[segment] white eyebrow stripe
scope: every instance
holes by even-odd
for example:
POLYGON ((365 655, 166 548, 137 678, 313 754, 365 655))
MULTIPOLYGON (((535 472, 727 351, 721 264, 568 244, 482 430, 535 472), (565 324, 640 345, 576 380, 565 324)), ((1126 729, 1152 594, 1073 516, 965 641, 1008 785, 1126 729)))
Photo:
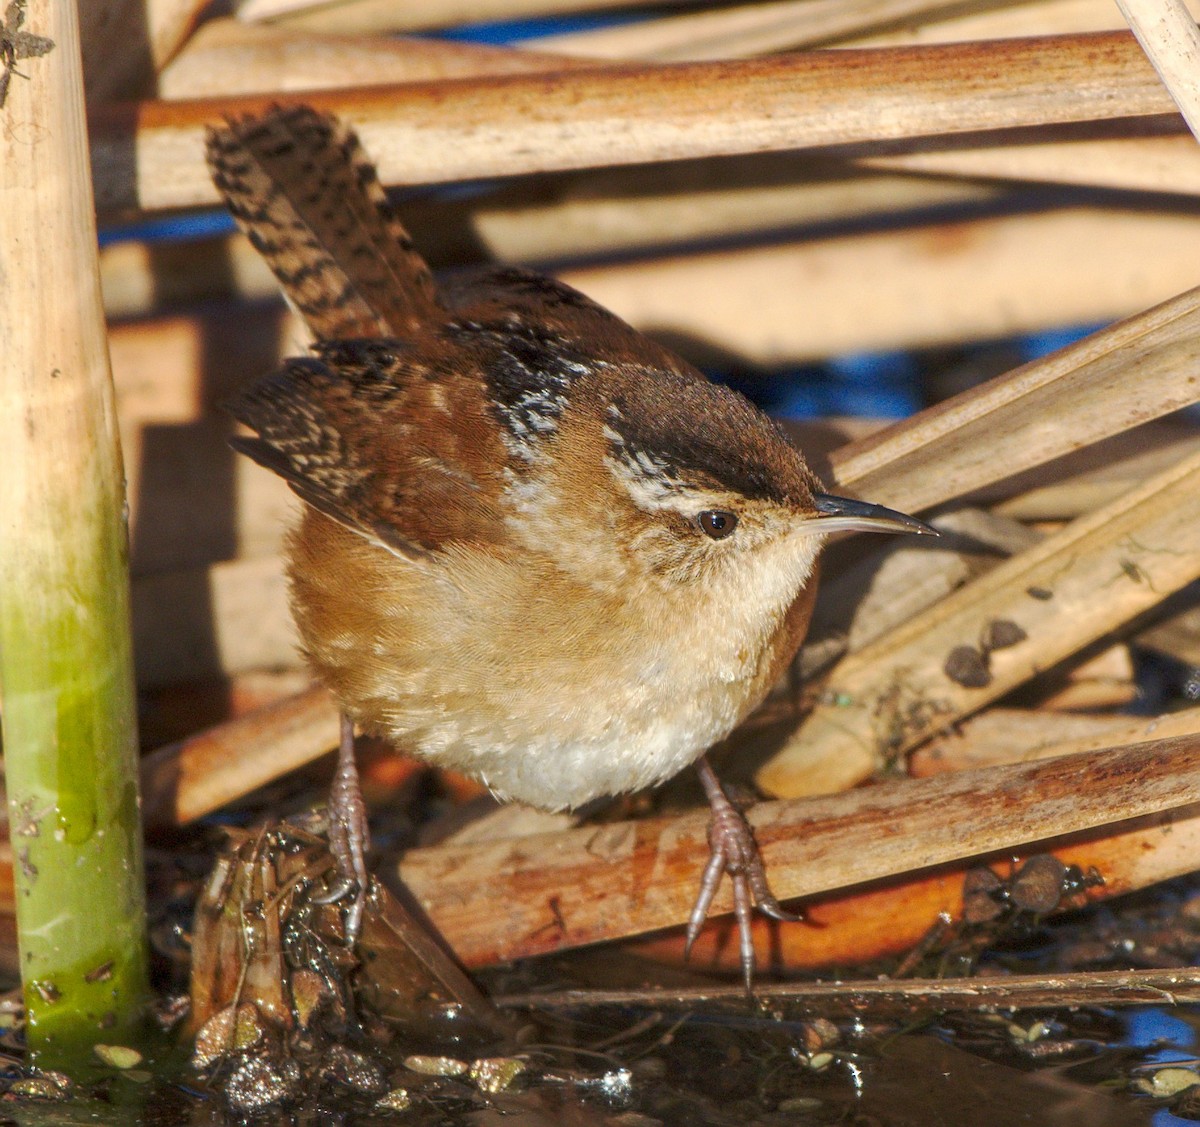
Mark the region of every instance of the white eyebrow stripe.
POLYGON ((644 512, 672 512, 690 521, 703 509, 727 507, 729 499, 725 492, 696 484, 684 479, 668 457, 632 443, 614 426, 620 418, 619 409, 613 405, 606 412, 610 421, 604 425, 602 433, 609 446, 603 461, 617 483, 625 489, 633 504, 644 512))
POLYGON ((698 488, 680 479, 670 472, 670 467, 649 454, 641 453, 632 458, 627 450, 619 450, 616 456, 606 456, 604 462, 617 483, 624 488, 633 504, 644 512, 672 512, 690 521, 703 509, 727 506, 728 499, 707 489, 698 488))
POLYGON ((616 481, 624 488, 635 505, 645 511, 660 511, 665 510, 682 511, 683 498, 678 485, 672 479, 647 473, 632 469, 626 461, 608 457, 605 462, 616 481))

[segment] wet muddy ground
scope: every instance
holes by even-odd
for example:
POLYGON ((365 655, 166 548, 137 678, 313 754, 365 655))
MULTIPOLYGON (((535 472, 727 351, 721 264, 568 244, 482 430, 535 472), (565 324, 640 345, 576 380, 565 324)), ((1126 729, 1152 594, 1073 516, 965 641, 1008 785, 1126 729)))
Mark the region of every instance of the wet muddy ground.
MULTIPOLYGON (((902 1001, 847 1017, 843 1005, 821 1014, 810 1001, 727 997, 695 1005, 670 1000, 687 973, 618 959, 599 950, 496 969, 476 977, 490 997, 513 1000, 493 1024, 453 1003, 427 1007, 416 1021, 376 1011, 368 993, 348 1006, 318 1003, 285 1034, 262 1013, 240 1012, 238 1029, 205 1027, 196 1052, 183 1024, 172 1035, 179 1051, 132 1067, 101 1067, 93 1083, 60 1089, 55 1078, 32 1078, 14 1061, 4 1077, 3 1121, 23 1124, 126 1123, 162 1124, 309 1123, 452 1125, 457 1124, 701 1125, 850 1124, 873 1127, 939 1124, 990 1127, 1032 1123, 1054 1127, 1184 1123, 1200 1120, 1200 1065, 1194 1053, 1200 1006, 1082 1007, 1065 991, 1061 1003, 1031 1011, 934 1010, 902 1001), (626 992, 620 1004, 563 1003, 564 991, 619 986, 626 992)), ((1005 905, 993 920, 939 936, 907 964, 847 969, 834 978, 862 979, 903 970, 915 975, 970 971, 984 980, 1043 974, 1049 984, 1069 971, 1188 966, 1200 955, 1200 880, 1193 878, 1049 920, 1010 904, 1011 888, 991 894, 1005 905)), ((320 941, 291 953, 286 977, 294 1000, 304 974, 336 982, 342 971, 331 965, 321 972, 320 941)))

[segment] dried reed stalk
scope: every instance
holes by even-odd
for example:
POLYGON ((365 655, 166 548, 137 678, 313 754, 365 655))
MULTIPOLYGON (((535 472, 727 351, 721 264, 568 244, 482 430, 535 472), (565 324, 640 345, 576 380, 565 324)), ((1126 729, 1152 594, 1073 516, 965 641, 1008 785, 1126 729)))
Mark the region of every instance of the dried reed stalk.
MULTIPOLYGON (((625 252, 667 251, 676 246, 768 236, 806 226, 886 216, 899 222, 904 213, 968 204, 1018 207, 1021 196, 993 185, 872 172, 857 173, 843 162, 761 154, 749 162, 690 162, 681 166, 593 171, 519 185, 463 199, 409 199, 400 204, 400 214, 426 259, 436 268, 458 266, 492 258, 527 263, 611 258, 625 252)), ((109 318, 139 317, 163 306, 221 297, 255 298, 277 294, 278 284, 258 254, 241 235, 161 246, 130 241, 109 245, 102 253, 102 279, 109 318)), ((931 257, 946 258, 944 242, 956 244, 984 276, 1005 275, 1011 268, 996 261, 1029 253, 1017 223, 1000 224, 932 231, 913 243, 896 267, 931 257)), ((1082 216, 1062 216, 1039 227, 1033 237, 1052 247, 1059 239, 1089 247, 1103 231, 1116 231, 1104 253, 1121 261, 1121 241, 1141 244, 1148 238, 1167 252, 1176 221, 1143 225, 1130 213, 1111 212, 1097 218, 1094 231, 1079 231, 1082 216)), ((823 268, 850 274, 859 266, 823 264, 823 268)), ((791 254, 804 256, 805 246, 793 244, 791 254)))
POLYGON ((1200 669, 1200 607, 1194 603, 1180 612, 1169 616, 1138 635, 1139 643, 1149 649, 1166 655, 1181 663, 1200 669))
POLYGON ((1037 707, 1046 714, 1067 713, 1108 712, 1133 706, 1142 695, 1137 682, 1133 655, 1128 645, 1122 643, 1101 648, 1098 652, 1086 651, 1090 656, 1075 655, 1048 676, 1038 687, 1043 690, 1037 694, 1037 707))
MULTIPOLYGON (((243 0, 238 9, 238 18, 249 21, 273 21, 288 26, 326 33, 385 32, 431 27, 448 27, 457 24, 521 18, 558 12, 579 12, 599 8, 617 8, 633 6, 641 0, 546 0, 408 0, 402 5, 388 0, 243 0)), ((667 3, 685 3, 689 0, 666 0, 667 3)))
POLYGON ((423 39, 409 39, 319 34, 245 23, 227 18, 207 22, 159 76, 158 96, 170 100, 219 96, 341 88, 379 84, 460 78, 468 76, 559 70, 586 65, 584 61, 484 45, 423 39))
POLYGON ((1192 195, 1200 194, 1200 152, 1179 118, 1163 122, 1143 118, 1143 136, 1117 136, 1090 129, 1070 136, 1060 132, 1052 140, 1031 130, 1014 130, 1005 135, 1002 144, 997 137, 955 138, 953 145, 876 146, 882 150, 879 155, 861 154, 856 161, 859 165, 888 171, 947 176, 989 178, 1192 195))
MULTIPOLYGON (((829 354, 839 347, 887 347, 1040 326, 1070 318, 1097 319, 1160 296, 1190 273, 1195 220, 1184 216, 1069 211, 1027 218, 1009 217, 920 227, 908 231, 813 240, 776 247, 678 257, 661 262, 559 271, 560 275, 645 329, 668 331, 678 349, 703 362, 718 353, 777 363, 829 354), (1062 269, 1035 271, 1026 285, 1017 282, 1041 256, 1063 261, 1062 269), (870 319, 860 313, 866 299, 874 310, 870 319), (705 294, 720 294, 720 301, 699 299, 705 294)), ((304 348, 304 335, 279 316, 278 308, 241 310, 209 306, 192 314, 114 327, 112 349, 123 402, 144 404, 154 423, 194 421, 201 389, 216 399, 244 377, 304 348)), ((156 279, 190 269, 197 257, 173 248, 146 253, 121 247, 113 255, 129 264, 111 272, 113 306, 136 307, 172 297, 200 297, 196 291, 156 287, 156 279)), ((276 285, 253 255, 239 253, 224 261, 225 288, 272 293, 276 285)), ((221 286, 222 257, 219 246, 203 257, 199 285, 221 286)), ((1146 338, 1152 349, 1180 348, 1165 337, 1170 328, 1146 338)), ((1090 426, 1107 419, 1106 398, 1097 405, 1090 426)), ((783 192, 772 201, 781 218, 790 204, 783 192)), ((1185 316, 1178 329, 1181 339, 1195 320, 1185 316)), ((1105 336, 1087 347, 1100 351, 1112 339, 1105 336)), ((974 434, 988 433, 991 421, 977 425, 974 434)), ((533 239, 539 226, 532 221, 524 231, 533 239)), ((806 205, 801 192, 793 201, 797 210, 806 205)), ((1096 434, 1083 432, 1081 441, 1094 441, 1096 434)))
MULTIPOLYGON (((246 27, 227 20, 208 24, 162 77, 163 87, 174 96, 218 91, 229 94, 252 89, 289 89, 392 79, 404 73, 409 79, 428 69, 441 74, 544 68, 554 61, 526 53, 456 44, 423 45, 418 55, 409 46, 386 42, 305 37, 271 28, 246 27)), ((872 160, 880 165, 962 175, 995 176, 1171 191, 1200 191, 1200 153, 1179 136, 1065 141, 1060 144, 989 145, 977 148, 892 153, 872 160)), ((673 229, 665 223, 657 231, 673 229)), ((515 257, 510 250, 500 256, 515 257)))
POLYGON ((1154 717, 1057 713, 996 707, 973 717, 955 731, 936 738, 913 754, 909 763, 910 775, 925 777, 945 772, 1040 759, 1181 736, 1200 736, 1200 706, 1154 717))
POLYGON ((561 272, 562 277, 639 327, 677 342, 688 357, 706 366, 731 357, 743 363, 772 367, 849 351, 933 346, 963 340, 997 337, 1058 325, 1111 320, 1163 299, 1195 282, 1193 247, 1200 239, 1198 217, 1099 210, 1068 209, 869 232, 728 252, 700 253, 626 265, 588 267, 561 272), (720 295, 703 302, 696 295, 720 295))
MULTIPOLYGON (((924 980, 783 983, 757 986, 754 994, 761 1006, 784 1005, 825 1017, 833 1015, 880 1020, 890 1017, 912 1018, 914 1007, 942 1012, 1007 1009, 1058 1008, 1068 1006, 1178 1005, 1200 1001, 1200 970, 1192 968, 1164 970, 1098 971, 1042 975, 1013 975, 996 978, 971 977, 924 980)), ((714 986, 670 990, 657 986, 650 990, 577 990, 501 996, 492 1000, 504 1009, 563 1010, 601 1006, 704 1007, 724 1001, 745 1012, 745 990, 739 986, 714 986)))
POLYGON ((901 42, 956 42, 1110 30, 1124 26, 1108 0, 1071 0, 1067 2, 1009 3, 964 6, 936 0, 854 0, 776 0, 770 3, 747 4, 540 37, 531 44, 537 49, 594 59, 639 59, 669 61, 745 57, 756 54, 837 43, 862 46, 894 45, 901 42))
POLYGON ((768 3, 740 4, 728 7, 542 37, 535 42, 538 49, 593 58, 668 61, 741 58, 764 53, 810 47, 884 28, 899 22, 916 23, 935 18, 951 7, 943 0, 776 0, 768 3))
POLYGON ((1183 0, 1117 0, 1118 6, 1195 136, 1200 140, 1200 30, 1183 0))
MULTIPOLYGON (((929 780, 910 780, 804 801, 763 803, 748 812, 777 894, 784 900, 819 893, 1104 825, 1110 825, 1200 803, 1200 741, 1187 737, 1042 762, 958 773, 929 780)), ((682 924, 687 919, 705 852, 706 812, 668 819, 650 819, 472 846, 447 846, 411 851, 401 861, 398 874, 460 958, 469 964, 494 962, 682 924)), ((716 912, 732 910, 728 887, 717 894, 716 912)))
POLYGON ((313 688, 179 742, 159 749, 142 760, 143 815, 149 827, 179 826, 202 818, 286 773, 307 764, 338 744, 340 712, 325 689, 313 688))
MULTIPOLYGON (((1112 0, 1038 0, 1038 2, 1007 5, 974 4, 948 10, 946 16, 848 39, 846 43, 861 46, 889 46, 917 43, 947 42, 1112 30, 1126 26, 1112 0)), ((1188 0, 1190 9, 1200 17, 1200 1, 1188 0)))
POLYGON ((1125 624, 1200 576, 1200 453, 1153 478, 1110 505, 1080 519, 951 595, 931 610, 843 660, 828 678, 820 703, 755 778, 768 794, 790 797, 836 790, 854 785, 928 738, 995 700, 1019 684, 1125 624), (990 649, 986 638, 1008 635, 990 649))
MULTIPOLYGON (((432 182, 572 168, 879 141, 971 131, 1171 113, 1175 107, 1130 35, 1105 34, 867 51, 814 52, 752 61, 592 68, 568 74, 515 76, 311 94, 304 101, 347 118, 357 129, 386 181, 432 182)), ((176 103, 148 103, 95 116, 92 153, 98 205, 103 213, 212 204, 217 199, 203 163, 202 126, 223 114, 263 109, 265 99, 240 98, 176 103)))
POLYGON ((1092 335, 1045 358, 1035 361, 835 452, 833 461, 835 480, 879 502, 915 512, 963 495, 1193 403, 1198 393, 1194 377, 1200 331, 1200 287, 1092 335), (1153 374, 1153 379, 1131 380, 1130 371, 1153 374), (994 453, 1001 447, 1006 455, 1000 463, 994 453))
MULTIPOLYGON (((791 971, 858 964, 906 955, 942 925, 942 916, 956 923, 964 916, 968 872, 987 863, 1001 880, 1009 878, 1031 858, 1049 854, 1081 874, 1097 872, 1104 881, 1081 892, 1062 891, 1061 899, 1048 896, 1046 911, 1063 910, 1128 893, 1193 872, 1200 843, 1200 806, 1192 805, 1030 846, 1006 846, 989 856, 968 858, 805 899, 805 922, 777 926, 764 918, 753 924, 753 938, 760 965, 791 971)), ((692 964, 698 968, 738 974, 739 956, 726 921, 716 921, 703 931, 692 951, 692 964)), ((683 959, 683 935, 676 933, 625 942, 623 948, 640 956, 678 965, 683 959)), ((875 849, 890 839, 881 830, 875 849)), ((979 795, 979 803, 986 805, 995 796, 979 795)))
POLYGON ((1048 467, 1043 467, 1007 484, 1009 496, 1003 497, 997 489, 994 511, 998 516, 1025 522, 1070 520, 1109 503, 1152 475, 1200 450, 1200 437, 1192 424, 1166 419, 1147 424, 1103 443, 1095 444, 1048 467))

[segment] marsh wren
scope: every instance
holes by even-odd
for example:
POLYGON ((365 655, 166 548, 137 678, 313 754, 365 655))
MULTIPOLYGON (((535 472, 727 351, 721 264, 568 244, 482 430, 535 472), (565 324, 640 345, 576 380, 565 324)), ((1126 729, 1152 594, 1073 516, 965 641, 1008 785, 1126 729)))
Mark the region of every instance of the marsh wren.
POLYGON ((745 975, 752 974, 751 907, 788 919, 771 893, 750 829, 722 789, 704 755, 759 704, 790 662, 806 630, 815 594, 815 560, 827 534, 842 530, 929 532, 929 527, 894 511, 825 493, 799 453, 763 413, 570 287, 521 268, 486 269, 438 285, 390 208, 354 134, 336 120, 303 106, 229 122, 209 132, 208 159, 219 192, 316 337, 311 351, 252 384, 229 407, 257 436, 234 438, 234 447, 283 477, 307 505, 286 547, 292 607, 307 660, 343 709, 342 737, 331 801, 331 843, 341 878, 333 894, 348 897, 347 932, 356 935, 367 885, 365 814, 353 754, 354 725, 432 763, 473 775, 498 796, 554 811, 657 784, 695 762, 712 808, 711 855, 687 931, 690 948, 724 872, 731 876, 745 975))

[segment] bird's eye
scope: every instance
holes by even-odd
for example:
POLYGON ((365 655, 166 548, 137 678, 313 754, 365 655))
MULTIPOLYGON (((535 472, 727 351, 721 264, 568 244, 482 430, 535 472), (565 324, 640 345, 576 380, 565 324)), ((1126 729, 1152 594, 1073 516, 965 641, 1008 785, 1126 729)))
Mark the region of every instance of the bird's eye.
POLYGON ((708 510, 698 513, 697 522, 700 528, 706 535, 715 540, 723 539, 732 534, 738 523, 738 516, 732 512, 715 510, 708 510))

